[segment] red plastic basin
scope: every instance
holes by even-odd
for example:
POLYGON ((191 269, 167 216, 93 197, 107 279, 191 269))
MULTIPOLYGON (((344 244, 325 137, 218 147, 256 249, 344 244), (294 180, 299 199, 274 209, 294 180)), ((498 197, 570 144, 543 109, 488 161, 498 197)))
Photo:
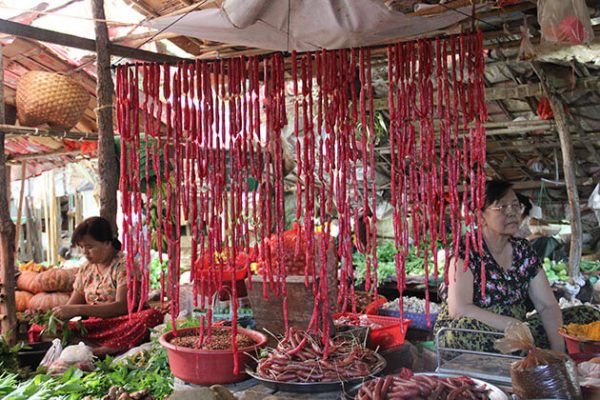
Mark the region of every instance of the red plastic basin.
POLYGON ((574 336, 570 335, 564 330, 560 328, 559 333, 564 338, 567 349, 568 354, 572 355, 577 353, 580 357, 583 354, 591 354, 589 355, 600 353, 600 341, 593 341, 587 340, 574 336))
MULTIPOLYGON (((172 330, 164 334, 159 338, 160 344, 166 348, 170 368, 174 376, 188 383, 209 385, 235 383, 246 379, 249 377, 245 372, 246 367, 250 365, 255 361, 247 354, 255 355, 258 349, 266 344, 268 338, 261 333, 249 329, 238 328, 238 333, 243 334, 253 339, 257 343, 253 346, 238 349, 239 370, 238 374, 233 374, 234 364, 233 352, 229 350, 201 350, 175 346, 169 342, 174 336, 172 330)), ((185 328, 178 330, 182 335, 191 331, 198 332, 198 328, 185 328)), ((231 330, 231 327, 220 327, 219 329, 231 330)))
MULTIPOLYGON (((368 320, 374 324, 380 325, 380 328, 372 328, 370 329, 368 346, 373 349, 379 348, 383 350, 398 347, 403 345, 408 327, 412 321, 408 319, 401 320, 400 318, 371 315, 367 315, 368 320)), ((344 313, 339 313, 332 316, 335 319, 345 316, 359 318, 362 314, 344 313)))

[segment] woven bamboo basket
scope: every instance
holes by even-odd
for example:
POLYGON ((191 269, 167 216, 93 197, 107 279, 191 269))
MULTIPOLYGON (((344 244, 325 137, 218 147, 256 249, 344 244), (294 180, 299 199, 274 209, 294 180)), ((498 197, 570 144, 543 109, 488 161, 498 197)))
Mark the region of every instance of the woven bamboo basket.
POLYGON ((51 128, 68 130, 74 127, 82 117, 91 97, 81 85, 71 78, 60 74, 41 71, 30 71, 23 75, 18 82, 16 93, 17 116, 21 125, 30 126, 35 126, 47 123, 51 128))

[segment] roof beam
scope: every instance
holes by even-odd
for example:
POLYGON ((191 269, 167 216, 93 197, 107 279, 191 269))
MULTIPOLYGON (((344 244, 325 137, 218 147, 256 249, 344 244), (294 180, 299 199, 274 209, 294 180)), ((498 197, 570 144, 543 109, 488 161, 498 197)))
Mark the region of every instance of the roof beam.
MULTIPOLYGON (((12 35, 36 40, 44 42, 96 52, 96 44, 95 40, 39 28, 2 19, 0 19, 0 33, 12 35)), ((141 61, 174 63, 186 60, 179 57, 142 50, 110 43, 109 48, 109 52, 113 55, 141 61)))

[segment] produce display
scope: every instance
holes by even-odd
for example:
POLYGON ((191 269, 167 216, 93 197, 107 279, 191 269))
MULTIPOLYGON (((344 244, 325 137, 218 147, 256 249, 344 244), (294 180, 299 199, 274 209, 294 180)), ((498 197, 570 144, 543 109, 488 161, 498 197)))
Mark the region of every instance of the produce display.
POLYGON ((347 338, 339 338, 329 339, 329 349, 328 356, 324 357, 325 350, 321 335, 293 330, 288 337, 280 342, 276 348, 271 350, 267 356, 260 359, 256 371, 259 376, 268 379, 283 382, 327 382, 344 381, 367 376, 380 371, 383 365, 382 359, 376 356, 374 352, 347 338))
MULTIPOLYGON (((173 345, 197 349, 208 350, 226 350, 231 349, 231 344, 232 340, 231 335, 231 330, 224 330, 216 327, 212 329, 210 337, 207 334, 205 341, 197 334, 175 337, 170 341, 173 345)), ((242 334, 237 333, 236 342, 238 348, 245 348, 250 347, 256 344, 253 339, 242 334)))
MULTIPOLYGON (((423 314, 427 312, 426 311, 427 303, 425 299, 421 299, 416 297, 408 296, 403 296, 403 308, 404 312, 409 313, 419 313, 423 314)), ((399 311, 400 309, 399 302, 400 304, 399 298, 381 305, 383 309, 393 311, 399 311)), ((433 314, 439 313, 440 309, 440 305, 436 303, 429 302, 429 312, 433 314)))
POLYGON ((29 378, 4 371, 0 373, 0 398, 8 400, 50 399, 73 400, 90 399, 121 400, 134 399, 133 395, 138 396, 138 400, 163 399, 170 395, 173 389, 173 377, 169 369, 166 352, 162 346, 154 343, 149 351, 141 351, 121 361, 116 361, 110 356, 101 361, 95 361, 96 370, 92 372, 85 372, 72 368, 66 370, 64 374, 57 376, 41 373, 29 378), (118 394, 119 392, 119 397, 105 397, 118 394))
POLYGON ((465 377, 444 378, 435 376, 417 375, 408 378, 404 378, 397 376, 390 375, 385 377, 379 378, 365 382, 360 389, 354 400, 374 400, 378 399, 385 400, 421 399, 440 400, 481 400, 488 399, 488 390, 485 386, 477 385, 471 378, 465 377))
POLYGON ((586 324, 569 324, 563 327, 564 331, 569 335, 585 340, 596 341, 600 341, 600 320, 592 323, 586 324))

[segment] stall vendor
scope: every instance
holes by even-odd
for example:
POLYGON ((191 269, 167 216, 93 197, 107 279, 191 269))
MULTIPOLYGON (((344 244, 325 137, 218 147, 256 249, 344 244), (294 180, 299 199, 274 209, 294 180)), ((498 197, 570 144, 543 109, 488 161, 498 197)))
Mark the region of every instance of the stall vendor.
POLYGON ((77 316, 84 317, 82 321, 70 322, 70 328, 77 333, 81 323, 83 327, 80 339, 93 347, 96 355, 120 353, 141 343, 149 337, 149 329, 163 322, 163 316, 160 311, 150 308, 128 315, 127 298, 128 287, 125 255, 121 250, 121 243, 114 235, 110 224, 106 219, 99 217, 90 217, 76 227, 72 237, 72 244, 81 248, 87 261, 80 269, 74 284, 74 289, 67 304, 53 309, 54 314, 58 319, 67 320, 77 316))
MULTIPOLYGON (((435 325, 436 332, 443 327, 470 329, 485 331, 504 331, 510 322, 527 321, 538 347, 564 351, 564 342, 558 331, 563 322, 584 324, 600 320, 600 312, 585 306, 565 309, 561 312, 540 261, 526 239, 515 238, 514 235, 518 229, 523 208, 509 182, 489 181, 486 186, 485 200, 482 212, 482 227, 483 247, 481 255, 471 248, 466 269, 464 265, 465 247, 464 239, 459 248, 459 254, 450 259, 447 293, 442 293, 446 299, 435 325), (528 298, 538 312, 531 318, 526 318, 526 304, 528 298), (482 262, 485 268, 485 292, 482 294, 482 262)), ((441 343, 446 347, 470 350, 494 352, 494 342, 497 336, 473 333, 448 332, 441 337, 441 343)))

